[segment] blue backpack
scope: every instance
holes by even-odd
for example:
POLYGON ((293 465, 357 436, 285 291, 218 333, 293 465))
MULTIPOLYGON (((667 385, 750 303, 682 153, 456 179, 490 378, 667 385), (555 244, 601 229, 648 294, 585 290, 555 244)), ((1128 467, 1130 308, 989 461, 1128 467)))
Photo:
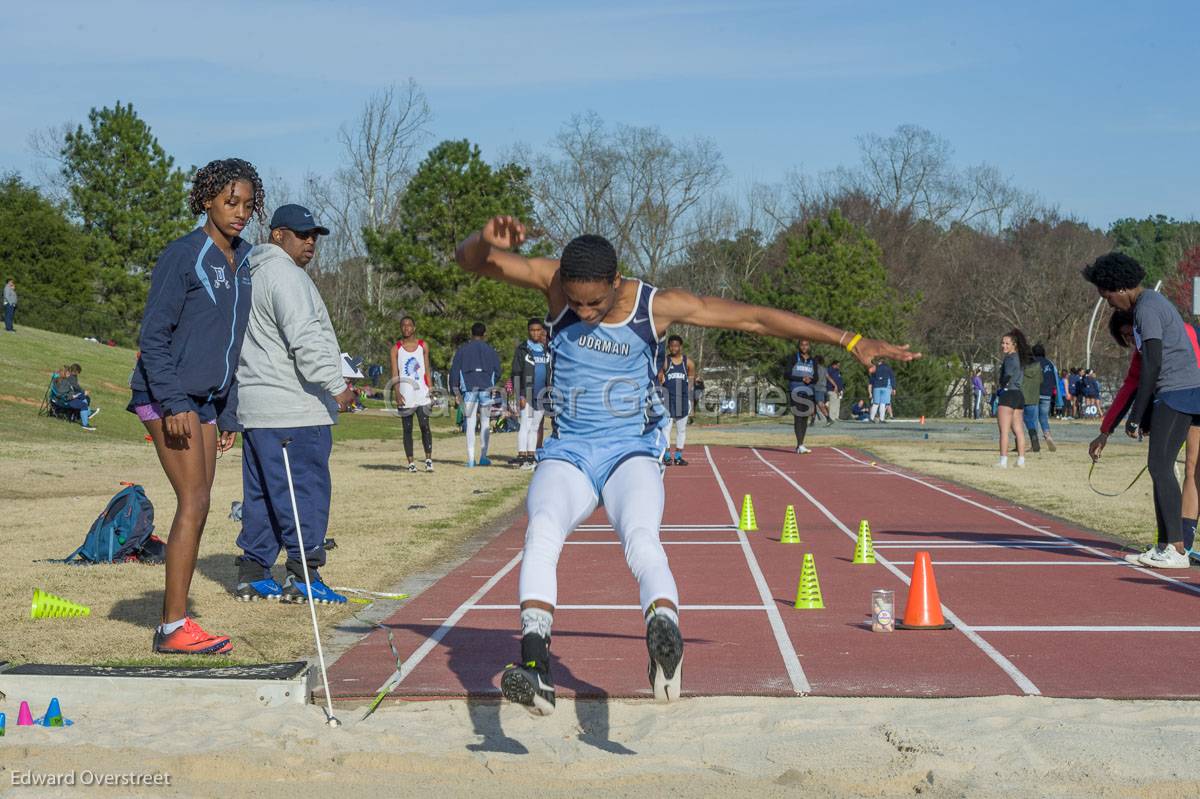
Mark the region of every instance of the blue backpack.
POLYGON ((87 563, 123 563, 129 556, 138 554, 151 538, 154 528, 154 510, 142 487, 136 484, 130 484, 118 492, 109 502, 104 510, 91 526, 82 545, 63 561, 70 562, 78 558, 87 563))

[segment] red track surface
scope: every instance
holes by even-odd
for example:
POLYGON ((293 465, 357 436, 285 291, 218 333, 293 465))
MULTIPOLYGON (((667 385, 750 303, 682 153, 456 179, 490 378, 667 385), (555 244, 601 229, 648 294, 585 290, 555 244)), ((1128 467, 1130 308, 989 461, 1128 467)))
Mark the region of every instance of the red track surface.
MULTIPOLYGON (((859 452, 824 449, 804 457, 780 450, 716 447, 692 451, 691 466, 667 469, 663 539, 680 591, 686 648, 684 695, 966 696, 1034 693, 1069 697, 1200 698, 1192 668, 1200 659, 1200 584, 1197 570, 1163 573, 1126 565, 1120 547, 1096 535, 1004 501, 887 465, 872 466, 859 452), (955 631, 872 633, 867 625, 871 589, 892 588, 902 617, 914 551, 931 551, 944 612, 959 625, 955 631), (814 554, 826 609, 792 609, 801 563, 805 552, 814 554), (851 564, 859 519, 869 519, 878 563, 851 564), (735 515, 744 494, 752 494, 759 532, 738 534, 735 515), (782 545, 778 539, 786 504, 795 506, 802 544, 782 545)), ((498 671, 518 654, 516 601, 523 522, 509 529, 386 621, 405 666, 395 696, 498 696, 498 671)), ((554 676, 560 697, 649 697, 644 639, 635 585, 602 509, 568 540, 559 565, 559 603, 553 637, 554 676)), ((338 699, 371 697, 396 670, 384 633, 377 630, 342 656, 330 670, 330 686, 338 699)))

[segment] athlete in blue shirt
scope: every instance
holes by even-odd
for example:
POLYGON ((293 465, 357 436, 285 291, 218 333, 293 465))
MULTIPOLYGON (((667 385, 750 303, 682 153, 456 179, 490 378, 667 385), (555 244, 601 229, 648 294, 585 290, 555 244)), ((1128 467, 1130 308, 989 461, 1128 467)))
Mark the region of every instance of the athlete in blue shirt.
POLYGON ((194 215, 206 214, 204 225, 170 243, 156 262, 141 325, 138 359, 130 379, 132 394, 128 409, 139 417, 153 440, 160 462, 178 498, 167 544, 162 622, 154 634, 154 650, 161 653, 224 654, 233 649, 228 636, 209 634, 187 616, 187 597, 208 512, 217 454, 232 448, 238 428, 236 369, 251 304, 251 290, 248 257, 251 246, 239 236, 252 216, 261 216, 265 197, 261 181, 251 163, 237 159, 214 160, 199 170, 193 180, 188 204, 194 215))
POLYGON ((461 404, 463 410, 468 457, 466 465, 470 467, 492 465, 488 455, 490 436, 489 412, 494 403, 493 391, 501 375, 501 367, 498 353, 485 341, 486 327, 482 322, 475 322, 471 330, 472 338, 458 349, 453 357, 450 372, 451 389, 457 402, 461 404), (479 460, 475 460, 475 428, 478 418, 482 417, 480 428, 481 441, 479 460))
POLYGON ((602 236, 582 235, 568 243, 560 260, 524 257, 509 251, 525 242, 526 227, 514 217, 497 216, 460 244, 455 257, 464 270, 542 292, 548 301, 553 374, 551 384, 554 431, 542 449, 527 499, 528 522, 519 583, 522 634, 520 663, 506 667, 500 683, 504 696, 537 714, 548 715, 554 708, 554 690, 548 665, 552 616, 557 600, 556 566, 567 536, 603 502, 639 586, 640 604, 646 622, 650 680, 657 701, 671 701, 680 695, 683 642, 678 625, 678 593, 659 536, 664 499, 660 459, 665 450, 665 410, 656 386, 659 341, 672 324, 680 323, 843 345, 864 363, 881 356, 907 361, 919 354, 784 311, 693 294, 679 289, 659 290, 639 280, 620 277, 615 249, 602 236))

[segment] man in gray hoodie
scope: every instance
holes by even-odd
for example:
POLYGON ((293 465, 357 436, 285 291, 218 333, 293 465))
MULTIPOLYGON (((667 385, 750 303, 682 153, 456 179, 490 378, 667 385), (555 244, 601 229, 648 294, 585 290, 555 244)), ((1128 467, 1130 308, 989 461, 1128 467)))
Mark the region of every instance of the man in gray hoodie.
POLYGON ((307 601, 301 557, 307 561, 314 602, 345 603, 347 598, 334 592, 321 580, 318 569, 325 564, 325 540, 331 496, 329 461, 332 441, 331 430, 340 412, 350 407, 355 397, 342 376, 341 352, 324 303, 304 268, 314 256, 318 236, 330 233, 299 205, 283 205, 272 215, 270 242, 255 246, 249 256, 253 301, 237 372, 239 387, 238 422, 243 428, 243 527, 236 544, 244 551, 238 559, 238 583, 235 592, 239 599, 277 598, 289 602, 307 601), (300 550, 283 453, 286 444, 305 551, 300 550), (282 548, 287 552, 285 583, 281 586, 269 572, 282 548))
POLYGON ((3 293, 4 301, 4 310, 5 328, 7 332, 15 332, 13 322, 18 299, 14 280, 10 278, 5 284, 3 293))

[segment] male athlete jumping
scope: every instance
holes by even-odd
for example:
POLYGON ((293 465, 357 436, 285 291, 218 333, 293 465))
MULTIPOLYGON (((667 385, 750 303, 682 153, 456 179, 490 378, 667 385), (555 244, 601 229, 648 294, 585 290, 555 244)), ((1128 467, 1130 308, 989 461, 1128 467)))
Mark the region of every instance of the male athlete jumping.
POLYGON ((865 364, 881 356, 908 362, 920 354, 787 312, 671 289, 659 290, 640 280, 620 277, 615 249, 602 236, 582 235, 568 243, 560 260, 524 257, 510 251, 525 242, 526 227, 514 217, 497 216, 459 245, 455 258, 469 272, 540 291, 547 297, 553 373, 551 389, 554 431, 542 449, 527 497, 528 522, 519 582, 522 634, 520 663, 507 666, 500 681, 504 696, 540 716, 552 713, 555 699, 549 664, 552 616, 557 600, 556 565, 567 536, 603 502, 639 588, 641 609, 646 621, 650 681, 658 702, 679 698, 683 641, 679 631, 678 592, 658 535, 665 501, 660 461, 666 448, 664 409, 656 390, 659 341, 674 322, 842 345, 865 364))

